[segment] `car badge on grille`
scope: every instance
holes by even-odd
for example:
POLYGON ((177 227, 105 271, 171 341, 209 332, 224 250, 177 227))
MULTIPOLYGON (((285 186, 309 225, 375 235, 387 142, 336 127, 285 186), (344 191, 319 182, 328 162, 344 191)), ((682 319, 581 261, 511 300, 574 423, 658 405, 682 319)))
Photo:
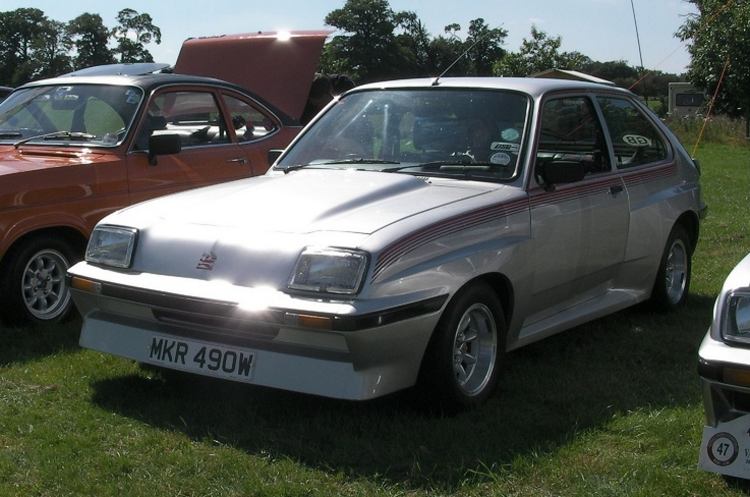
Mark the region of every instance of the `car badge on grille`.
POLYGON ((203 253, 202 257, 199 260, 196 269, 209 271, 213 270, 217 257, 212 251, 208 253, 203 253))

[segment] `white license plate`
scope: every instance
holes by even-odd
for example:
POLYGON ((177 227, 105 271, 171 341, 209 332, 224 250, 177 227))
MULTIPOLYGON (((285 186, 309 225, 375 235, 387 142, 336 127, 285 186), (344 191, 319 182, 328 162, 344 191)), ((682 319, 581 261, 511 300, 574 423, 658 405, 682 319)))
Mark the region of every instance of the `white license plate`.
POLYGON ((187 370, 209 375, 244 380, 251 379, 255 364, 255 352, 246 349, 220 346, 206 343, 157 335, 152 335, 146 357, 149 362, 175 369, 187 370))
POLYGON ((747 414, 727 422, 719 423, 716 427, 708 426, 704 427, 699 459, 699 466, 705 470, 740 478, 750 479, 750 415, 747 414))

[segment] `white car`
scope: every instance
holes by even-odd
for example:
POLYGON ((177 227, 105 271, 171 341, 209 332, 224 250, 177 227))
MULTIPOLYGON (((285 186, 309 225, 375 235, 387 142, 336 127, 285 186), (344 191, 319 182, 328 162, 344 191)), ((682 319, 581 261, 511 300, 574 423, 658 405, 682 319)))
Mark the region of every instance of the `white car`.
POLYGON ((460 405, 475 405, 488 398, 498 381, 498 365, 505 352, 651 298, 661 307, 674 308, 684 301, 689 288, 691 256, 698 240, 699 220, 705 209, 699 187, 699 170, 671 132, 629 91, 605 85, 552 79, 450 78, 395 81, 360 86, 331 103, 284 152, 267 175, 149 201, 108 216, 95 228, 84 261, 69 270, 74 299, 84 318, 80 344, 89 348, 165 367, 237 381, 345 399, 371 399, 418 383, 435 393, 435 398, 460 405))
POLYGON ((735 267, 726 280, 715 304, 713 321, 699 349, 699 371, 701 380, 706 421, 699 459, 701 468, 734 477, 750 479, 750 350, 748 346, 750 342, 750 254, 735 267))

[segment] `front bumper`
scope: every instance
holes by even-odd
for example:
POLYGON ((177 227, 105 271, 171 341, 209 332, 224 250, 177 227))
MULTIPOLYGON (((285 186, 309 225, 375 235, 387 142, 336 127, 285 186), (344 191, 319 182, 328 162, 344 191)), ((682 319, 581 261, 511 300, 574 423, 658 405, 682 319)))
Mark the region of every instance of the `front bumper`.
POLYGON ((705 470, 736 477, 750 479, 750 349, 728 345, 711 337, 709 330, 701 344, 699 351, 699 366, 706 422, 704 427, 698 466, 705 470))
POLYGON ((151 364, 230 380, 343 399, 363 400, 384 395, 413 385, 416 381, 423 353, 448 297, 434 292, 419 292, 404 298, 362 302, 327 301, 295 297, 275 290, 254 289, 192 279, 112 271, 81 263, 70 269, 72 296, 84 320, 80 340, 81 346, 151 364), (238 357, 251 358, 252 368, 241 375, 230 367, 222 369, 221 357, 231 366, 238 357), (153 353, 163 346, 184 348, 181 360, 173 360, 172 354, 153 353), (217 368, 209 368, 205 360, 191 361, 193 357, 205 359, 199 352, 217 354, 217 368))

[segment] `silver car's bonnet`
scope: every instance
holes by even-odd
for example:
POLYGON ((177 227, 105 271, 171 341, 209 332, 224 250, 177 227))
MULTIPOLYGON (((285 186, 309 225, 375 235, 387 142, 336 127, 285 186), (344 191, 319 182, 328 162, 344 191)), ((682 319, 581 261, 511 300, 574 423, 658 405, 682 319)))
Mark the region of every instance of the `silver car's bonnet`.
POLYGON ((108 217, 102 223, 140 227, 139 239, 132 266, 133 271, 213 280, 218 279, 236 284, 285 288, 299 254, 307 246, 338 246, 361 249, 361 243, 369 234, 420 213, 432 218, 437 208, 451 212, 451 205, 504 187, 494 185, 441 179, 428 181, 409 175, 346 170, 303 170, 280 176, 255 178, 183 193, 130 208, 108 217), (198 262, 206 256, 215 260, 209 271, 198 262))
POLYGON ((319 231, 336 231, 370 234, 379 229, 415 214, 484 193, 498 187, 494 185, 452 181, 431 181, 409 175, 349 170, 298 170, 290 174, 258 177, 182 193, 126 209, 101 221, 106 224, 119 224, 141 228, 157 223, 170 223, 241 228, 255 232, 308 233, 319 231))

